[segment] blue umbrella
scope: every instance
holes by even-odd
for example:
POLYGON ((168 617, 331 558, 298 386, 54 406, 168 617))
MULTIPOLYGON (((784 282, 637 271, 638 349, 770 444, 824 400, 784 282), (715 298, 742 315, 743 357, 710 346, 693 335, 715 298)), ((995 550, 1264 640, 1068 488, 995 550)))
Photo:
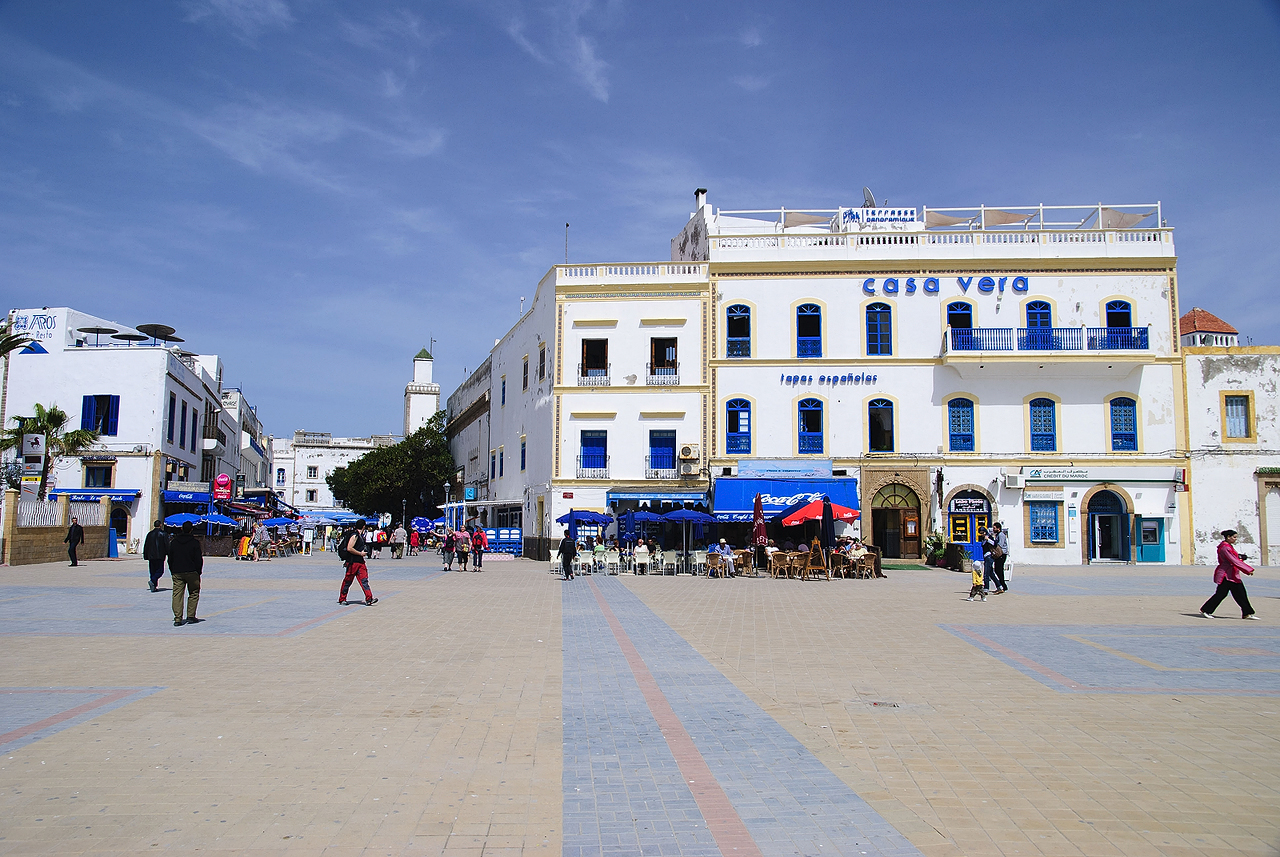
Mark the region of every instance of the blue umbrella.
POLYGON ((185 523, 189 522, 193 524, 200 523, 204 520, 200 516, 188 513, 178 513, 165 518, 165 525, 178 527, 185 523))
MULTIPOLYGON (((279 526, 285 526, 296 523, 294 519, 284 517, 268 518, 260 523, 264 526, 272 527, 279 526)), ((210 516, 211 521, 213 516, 210 516)))
POLYGON ((633 513, 635 522, 652 523, 661 522, 663 519, 661 515, 648 511, 640 510, 633 513))
POLYGON ((627 543, 633 543, 637 540, 636 521, 636 514, 634 509, 625 513, 623 527, 623 541, 627 543))
POLYGON ((687 509, 681 508, 661 516, 661 521, 684 523, 715 523, 716 519, 711 515, 691 509, 687 509))
POLYGON ((606 525, 612 523, 613 519, 608 515, 587 510, 572 510, 555 521, 562 524, 572 523, 606 525))
POLYGON ((238 525, 239 522, 227 516, 219 514, 210 514, 205 516, 204 520, 209 523, 223 525, 238 525))

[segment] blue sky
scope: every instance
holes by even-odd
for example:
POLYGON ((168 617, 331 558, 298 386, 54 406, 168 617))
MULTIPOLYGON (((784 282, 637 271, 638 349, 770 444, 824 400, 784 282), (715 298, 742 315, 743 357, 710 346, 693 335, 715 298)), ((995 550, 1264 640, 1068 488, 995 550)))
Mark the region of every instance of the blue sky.
POLYGON ((514 320, 546 269, 563 259, 566 220, 573 262, 664 260, 700 186, 720 208, 829 207, 860 204, 863 184, 896 204, 933 206, 1161 202, 1176 235, 1183 309, 1197 304, 1231 321, 1257 344, 1280 344, 1280 304, 1270 299, 1280 267, 1276 222, 1280 207, 1280 14, 1275 3, 1015 3, 503 2, 382 3, 327 0, 133 0, 123 3, 0 0, 0 294, 6 307, 68 305, 129 324, 158 320, 176 326, 194 350, 223 355, 227 384, 242 386, 270 431, 398 432, 412 355, 435 337, 436 378, 448 394, 514 320), (338 389, 352 390, 359 407, 335 407, 338 389))

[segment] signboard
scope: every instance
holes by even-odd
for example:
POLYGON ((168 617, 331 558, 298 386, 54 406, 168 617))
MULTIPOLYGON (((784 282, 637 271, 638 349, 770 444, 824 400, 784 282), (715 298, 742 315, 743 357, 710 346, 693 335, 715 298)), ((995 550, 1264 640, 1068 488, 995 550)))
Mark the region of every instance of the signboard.
POLYGON ((24 459, 23 470, 24 477, 34 477, 38 480, 43 471, 43 458, 24 459))
POLYGON ((23 335, 30 339, 37 341, 43 341, 52 340, 57 326, 58 316, 52 313, 33 310, 20 311, 14 318, 10 333, 23 335))
POLYGON ((186 492, 209 493, 210 487, 209 482, 190 482, 171 480, 166 484, 166 490, 176 492, 186 492))
POLYGON ((218 474, 213 481, 213 498, 216 500, 230 500, 232 491, 232 478, 227 474, 218 474))
POLYGON ((1095 467, 1087 468, 1034 467, 1023 469, 1027 482, 1132 482, 1177 483, 1179 469, 1163 467, 1095 467))
POLYGON ((832 478, 832 461, 828 459, 745 459, 739 462, 738 476, 744 478, 832 478))
POLYGON ((46 451, 46 439, 45 435, 35 434, 24 434, 22 438, 22 454, 25 456, 43 456, 46 451))
POLYGON ((573 492, 562 492, 562 499, 573 499, 574 497, 573 492))
POLYGON ((466 486, 464 490, 464 500, 468 501, 472 501, 476 500, 476 486, 466 486))
POLYGON ((1044 489, 1028 489, 1024 490, 1023 497, 1023 501, 1055 501, 1062 502, 1065 498, 1065 490, 1060 488, 1055 489, 1049 488, 1044 489))
POLYGON ((989 503, 985 498, 977 497, 956 497, 951 500, 950 509, 951 513, 964 514, 985 514, 989 513, 989 503))

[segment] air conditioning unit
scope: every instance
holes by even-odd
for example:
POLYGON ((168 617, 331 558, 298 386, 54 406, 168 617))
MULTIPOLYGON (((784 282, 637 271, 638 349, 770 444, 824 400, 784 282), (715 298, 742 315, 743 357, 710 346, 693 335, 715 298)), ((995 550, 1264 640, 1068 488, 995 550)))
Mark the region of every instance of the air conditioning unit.
POLYGON ((688 443, 680 445, 678 458, 685 461, 695 461, 700 460, 700 445, 695 443, 688 443))
POLYGON ((678 468, 679 474, 682 476, 696 476, 700 470, 697 462, 687 461, 680 461, 678 468))
POLYGON ((1025 477, 1021 474, 1006 474, 1004 477, 1004 487, 1008 489, 1021 489, 1025 488, 1025 477))

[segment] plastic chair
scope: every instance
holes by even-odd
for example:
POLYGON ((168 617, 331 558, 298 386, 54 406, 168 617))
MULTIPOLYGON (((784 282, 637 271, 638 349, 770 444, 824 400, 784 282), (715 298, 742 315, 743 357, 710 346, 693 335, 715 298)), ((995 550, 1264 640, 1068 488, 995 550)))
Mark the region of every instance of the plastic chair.
POLYGON ((651 558, 647 546, 642 545, 636 548, 633 558, 633 574, 648 574, 651 558))
POLYGON ((604 560, 606 573, 617 575, 621 569, 621 553, 617 550, 610 550, 605 552, 604 560))
POLYGON ((695 575, 709 573, 708 558, 708 552, 705 550, 697 550, 693 552, 693 571, 695 575))

